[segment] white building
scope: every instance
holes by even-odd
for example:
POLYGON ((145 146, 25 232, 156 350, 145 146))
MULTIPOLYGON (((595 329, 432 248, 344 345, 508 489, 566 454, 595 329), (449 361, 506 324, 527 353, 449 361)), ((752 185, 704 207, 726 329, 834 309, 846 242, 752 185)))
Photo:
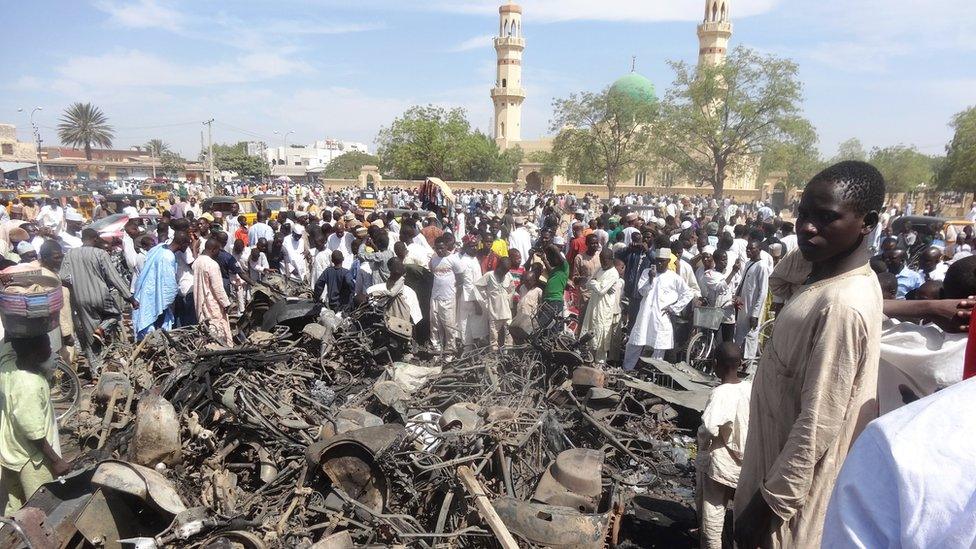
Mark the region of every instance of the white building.
POLYGON ((327 139, 307 145, 292 145, 269 148, 264 151, 265 157, 274 171, 275 166, 287 166, 290 171, 299 171, 294 168, 300 168, 313 173, 323 170, 331 161, 345 153, 354 151, 368 153, 368 146, 362 143, 327 139))

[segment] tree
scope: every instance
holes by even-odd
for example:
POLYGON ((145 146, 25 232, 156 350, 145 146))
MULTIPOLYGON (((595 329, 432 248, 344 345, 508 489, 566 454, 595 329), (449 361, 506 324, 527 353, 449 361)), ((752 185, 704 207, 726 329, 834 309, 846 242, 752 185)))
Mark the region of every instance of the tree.
POLYGON ((480 132, 475 132, 465 138, 460 149, 461 154, 459 179, 469 181, 514 181, 519 163, 522 159, 523 153, 521 147, 516 146, 500 151, 498 146, 492 138, 480 132))
POLYGON ((361 171, 362 166, 367 165, 380 166, 380 160, 377 156, 359 151, 350 151, 335 158, 327 165, 321 175, 322 178, 331 179, 354 179, 358 177, 361 171))
POLYGON ((562 175, 565 171, 559 157, 551 151, 541 150, 537 150, 530 153, 526 156, 526 160, 533 163, 538 163, 542 164, 540 172, 543 177, 550 178, 556 175, 562 175))
POLYGON ((833 163, 850 160, 867 161, 867 154, 860 140, 856 138, 851 138, 838 145, 838 150, 837 155, 830 161, 833 163))
POLYGON ((165 149, 160 156, 161 164, 161 168, 164 176, 175 178, 179 177, 185 170, 185 161, 180 155, 165 149))
POLYGON ((653 125, 658 109, 658 101, 608 89, 600 93, 585 92, 571 95, 566 99, 556 99, 553 103, 552 131, 558 132, 552 149, 555 160, 569 179, 582 183, 594 183, 601 182, 606 185, 612 197, 619 182, 628 178, 639 168, 648 162, 653 125))
POLYGON ((777 173, 784 173, 784 178, 781 183, 788 189, 802 187, 814 175, 824 168, 825 164, 820 155, 817 145, 818 140, 815 128, 809 124, 799 124, 793 141, 776 142, 768 146, 760 162, 759 180, 764 181, 770 176, 777 173))
POLYGON ((91 149, 92 144, 102 147, 111 147, 114 134, 113 129, 108 123, 108 119, 101 110, 90 103, 75 103, 66 109, 61 118, 58 127, 59 138, 63 144, 75 147, 84 147, 87 161, 92 159, 91 149))
POLYGON ((388 127, 381 129, 377 139, 379 146, 378 154, 381 163, 393 177, 408 179, 422 179, 431 175, 446 180, 464 180, 485 181, 491 179, 511 180, 514 175, 514 169, 521 157, 521 151, 501 151, 495 142, 487 136, 472 130, 463 109, 458 108, 450 109, 429 105, 410 107, 388 127))
POLYGON ((772 147, 784 143, 796 143, 809 123, 800 115, 802 87, 797 77, 797 65, 791 60, 762 55, 741 46, 734 50, 722 64, 691 67, 682 62, 671 62, 676 78, 662 106, 658 153, 675 165, 680 175, 696 184, 712 186, 716 197, 722 195, 727 178, 734 173, 744 173, 754 167, 757 160, 772 147))
POLYGON ((883 175, 889 192, 910 192, 920 185, 924 185, 932 182, 934 174, 934 158, 917 151, 914 146, 897 145, 889 147, 872 149, 869 160, 883 175))
POLYGON ((248 155, 246 142, 240 142, 233 145, 213 144, 214 158, 214 164, 218 170, 235 172, 241 177, 262 177, 270 174, 269 167, 263 159, 248 155))
POLYGON ((161 158, 166 153, 170 151, 169 145, 162 140, 157 138, 154 138, 147 142, 143 147, 148 152, 156 158, 161 158))
POLYGON ((937 183, 940 188, 969 192, 976 191, 976 107, 970 107, 954 116, 950 124, 954 131, 954 135, 951 142, 946 146, 946 158, 938 170, 937 183))

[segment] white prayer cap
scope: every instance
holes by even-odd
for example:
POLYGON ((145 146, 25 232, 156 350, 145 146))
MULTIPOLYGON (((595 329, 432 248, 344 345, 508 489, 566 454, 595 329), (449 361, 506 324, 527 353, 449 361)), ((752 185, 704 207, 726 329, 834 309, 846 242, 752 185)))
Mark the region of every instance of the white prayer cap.
POLYGON ((691 228, 692 225, 690 221, 686 220, 682 222, 680 226, 682 230, 691 228))
POLYGON ((296 235, 301 236, 305 233, 305 227, 302 225, 296 223, 292 225, 292 233, 296 235))
POLYGON ((37 252, 29 241, 24 240, 19 242, 16 247, 16 253, 19 255, 23 255, 30 252, 37 252))
POLYGON ((67 221, 80 222, 85 221, 81 214, 75 211, 67 211, 65 215, 65 220, 67 221))
POLYGON ((666 248, 661 248, 657 250, 657 259, 666 259, 670 261, 672 257, 671 251, 666 248))

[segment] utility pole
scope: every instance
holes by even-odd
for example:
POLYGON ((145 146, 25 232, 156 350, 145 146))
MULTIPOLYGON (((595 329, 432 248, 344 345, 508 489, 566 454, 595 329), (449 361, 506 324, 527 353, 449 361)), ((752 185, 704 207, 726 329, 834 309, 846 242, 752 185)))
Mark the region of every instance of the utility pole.
POLYGON ((209 188, 211 195, 214 195, 215 175, 214 168, 212 134, 212 124, 215 120, 212 118, 202 124, 208 125, 207 138, 207 144, 208 170, 210 181, 210 186, 209 188))
MULTIPOLYGON (((41 146, 42 140, 41 140, 39 128, 34 120, 34 114, 38 111, 42 111, 43 107, 37 106, 30 111, 29 120, 32 127, 36 145, 35 155, 37 176, 39 181, 43 181, 43 175, 41 167, 41 146)), ((18 112, 23 112, 24 108, 17 108, 18 112)))
POLYGON ((152 171, 154 181, 155 183, 156 176, 155 157, 154 152, 155 154, 154 147, 150 146, 151 159, 152 171))

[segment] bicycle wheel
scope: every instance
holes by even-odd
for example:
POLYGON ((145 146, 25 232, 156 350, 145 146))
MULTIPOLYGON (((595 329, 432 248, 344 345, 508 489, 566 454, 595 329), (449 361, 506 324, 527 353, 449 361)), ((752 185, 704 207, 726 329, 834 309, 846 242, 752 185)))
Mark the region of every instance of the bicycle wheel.
POLYGON ((698 331, 689 342, 686 354, 686 361, 689 366, 705 373, 712 373, 712 362, 711 356, 714 342, 714 333, 702 331, 698 331))
POLYGON ((75 411, 80 403, 81 397, 81 381, 77 374, 62 360, 58 358, 51 382, 51 398, 56 419, 59 423, 75 411))

